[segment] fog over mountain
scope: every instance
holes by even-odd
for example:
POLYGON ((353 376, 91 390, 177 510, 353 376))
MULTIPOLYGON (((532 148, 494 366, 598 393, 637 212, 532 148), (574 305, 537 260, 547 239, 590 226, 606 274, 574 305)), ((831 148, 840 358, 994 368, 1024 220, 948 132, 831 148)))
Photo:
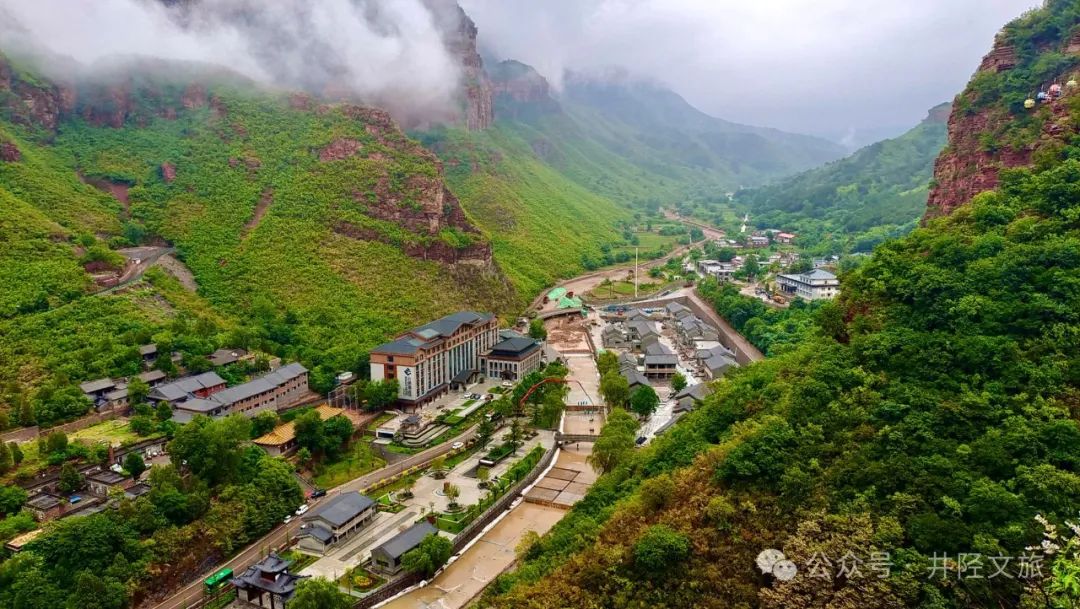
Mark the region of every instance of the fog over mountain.
POLYGON ((1035 0, 911 0, 904 2, 857 2, 848 0, 589 0, 462 0, 462 5, 479 26, 481 43, 495 56, 514 58, 533 65, 557 87, 563 71, 622 65, 640 75, 663 81, 704 111, 729 120, 821 135, 856 146, 901 133, 919 122, 927 108, 951 99, 969 78, 1000 25, 1039 3, 1035 0))
POLYGON ((373 0, 275 0, 271 2, 244 0, 149 1, 145 0, 34 0, 0 0, 0 35, 6 51, 35 46, 89 65, 119 57, 136 56, 203 62, 226 66, 258 81, 275 86, 337 96, 358 97, 370 102, 396 106, 399 114, 423 113, 427 115, 451 114, 460 76, 459 65, 447 52, 432 9, 420 0, 377 2, 373 0))

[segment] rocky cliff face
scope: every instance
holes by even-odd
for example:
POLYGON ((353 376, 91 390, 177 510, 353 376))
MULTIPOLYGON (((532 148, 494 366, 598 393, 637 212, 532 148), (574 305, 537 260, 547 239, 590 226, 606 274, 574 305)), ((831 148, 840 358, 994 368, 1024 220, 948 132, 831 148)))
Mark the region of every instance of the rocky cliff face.
POLYGON ((458 59, 462 68, 461 93, 460 101, 463 111, 464 124, 468 130, 480 130, 488 128, 494 121, 492 86, 477 49, 477 27, 455 0, 423 0, 434 14, 437 26, 443 32, 444 42, 449 52, 458 59))
MULTIPOLYGON (((1002 99, 989 104, 980 102, 979 82, 998 78, 1006 79, 1019 67, 1019 58, 1015 47, 1004 34, 998 34, 992 49, 983 59, 970 85, 956 100, 948 120, 948 145, 936 161, 926 218, 947 215, 979 193, 998 187, 1000 170, 1029 165, 1037 151, 1078 135, 1078 126, 1069 117, 1068 102, 1076 93, 1067 89, 1064 96, 1031 110, 1018 110, 1031 115, 1025 118, 1012 113, 1002 99), (1022 118, 1035 119, 1020 133, 1004 134, 1022 118)), ((1080 56, 1080 31, 1059 45, 1044 45, 1043 51, 1054 51, 1069 55, 1080 56)), ((1068 79, 1067 73, 1054 74, 1051 82, 1068 79)), ((1035 91, 1043 85, 1034 83, 1035 91)))
POLYGON ((518 120, 526 119, 538 114, 558 112, 561 108, 552 95, 550 86, 546 79, 529 65, 513 60, 498 62, 491 70, 492 89, 494 105, 498 116, 518 120))
POLYGON ((0 111, 11 119, 13 123, 54 131, 63 114, 71 112, 75 104, 75 92, 73 87, 20 77, 17 69, 4 54, 0 54, 0 111))
MULTIPOLYGON (((410 256, 449 264, 464 263, 486 265, 492 262, 491 245, 468 220, 458 200, 445 185, 442 163, 434 153, 403 137, 390 115, 386 111, 347 104, 341 111, 366 124, 367 131, 385 145, 401 149, 419 160, 432 163, 438 169, 435 176, 416 174, 407 178, 403 188, 394 188, 390 176, 384 173, 371 193, 357 190, 354 195, 355 200, 364 206, 367 216, 396 224, 419 236, 416 241, 398 244, 410 256), (449 243, 448 232, 461 242, 449 243)), ((334 141, 317 153, 321 161, 328 162, 366 154, 362 143, 354 139, 342 138, 334 141)), ((335 226, 336 231, 347 236, 369 240, 386 241, 385 237, 374 231, 342 222, 335 226)))

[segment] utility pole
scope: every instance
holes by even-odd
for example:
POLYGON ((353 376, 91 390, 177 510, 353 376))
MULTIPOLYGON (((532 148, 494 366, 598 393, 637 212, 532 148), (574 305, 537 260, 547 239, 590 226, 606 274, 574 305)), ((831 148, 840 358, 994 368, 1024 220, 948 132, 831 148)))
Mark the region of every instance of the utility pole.
POLYGON ((639 248, 635 246, 635 258, 634 281, 634 293, 635 301, 638 297, 638 281, 639 259, 639 248))

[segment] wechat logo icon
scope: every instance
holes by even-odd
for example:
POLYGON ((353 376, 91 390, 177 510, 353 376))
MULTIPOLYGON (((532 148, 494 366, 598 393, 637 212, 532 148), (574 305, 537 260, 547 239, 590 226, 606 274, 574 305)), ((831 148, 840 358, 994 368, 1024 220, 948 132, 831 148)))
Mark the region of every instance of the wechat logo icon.
POLYGON ((770 548, 759 553, 756 559, 756 565, 763 574, 770 574, 780 581, 789 581, 794 578, 798 570, 794 562, 787 559, 783 552, 770 548))

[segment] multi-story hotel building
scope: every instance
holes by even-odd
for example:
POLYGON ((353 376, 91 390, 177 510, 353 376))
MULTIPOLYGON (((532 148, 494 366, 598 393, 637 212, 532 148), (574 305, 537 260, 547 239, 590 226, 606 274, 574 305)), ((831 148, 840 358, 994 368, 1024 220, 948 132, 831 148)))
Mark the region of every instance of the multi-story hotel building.
POLYGON ((399 384, 399 400, 406 405, 417 405, 425 403, 445 393, 454 385, 465 385, 473 376, 481 373, 481 356, 487 353, 499 341, 498 320, 491 314, 466 311, 452 314, 414 329, 374 349, 370 355, 370 370, 372 380, 397 379, 399 384))

